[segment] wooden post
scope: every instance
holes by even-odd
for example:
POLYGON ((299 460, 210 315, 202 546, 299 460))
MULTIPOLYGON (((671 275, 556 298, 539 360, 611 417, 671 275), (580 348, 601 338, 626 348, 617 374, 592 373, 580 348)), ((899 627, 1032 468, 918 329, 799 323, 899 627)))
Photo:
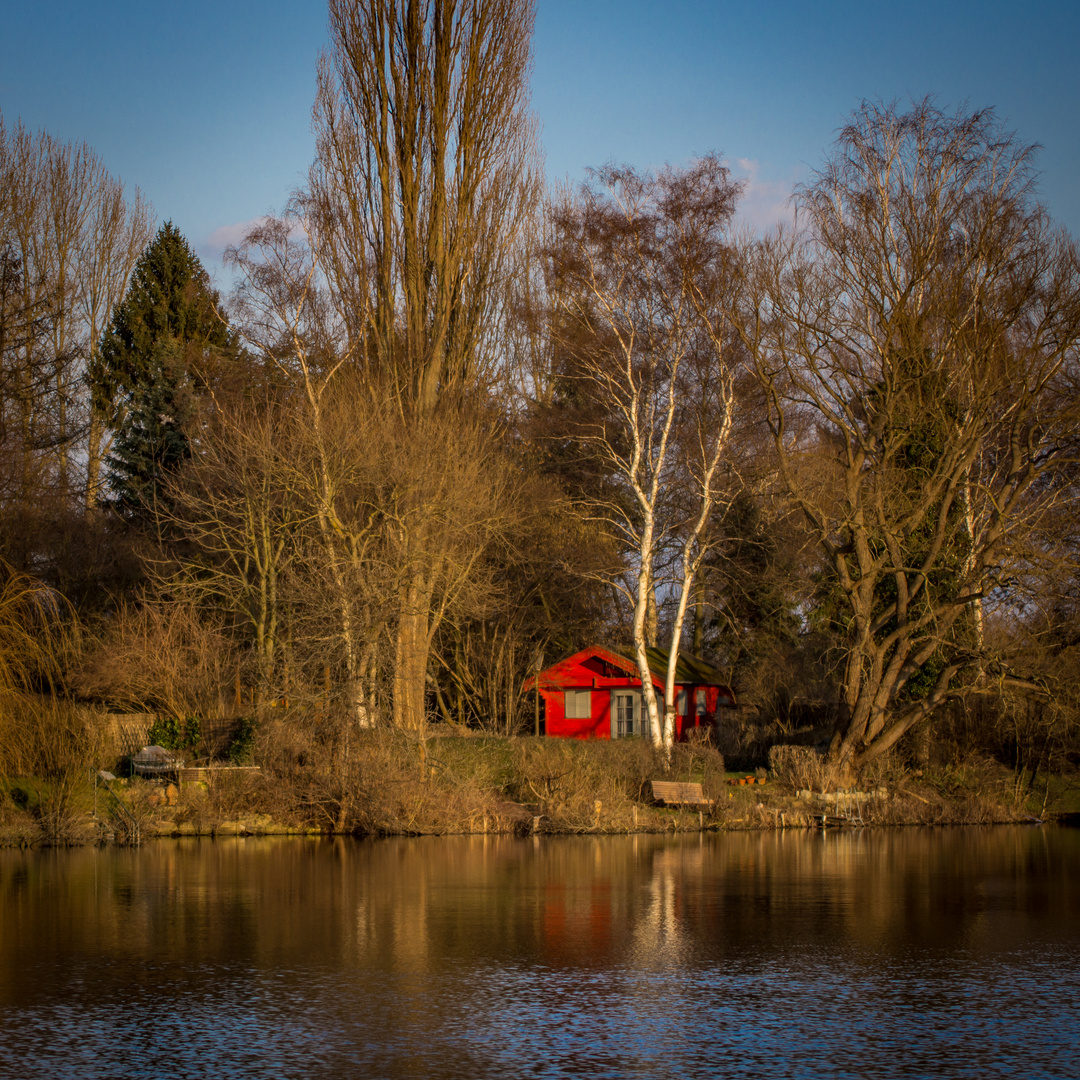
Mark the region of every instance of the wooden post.
POLYGON ((540 734, 540 676, 544 660, 543 652, 537 652, 535 659, 535 684, 534 688, 535 692, 534 707, 534 733, 537 738, 540 734))

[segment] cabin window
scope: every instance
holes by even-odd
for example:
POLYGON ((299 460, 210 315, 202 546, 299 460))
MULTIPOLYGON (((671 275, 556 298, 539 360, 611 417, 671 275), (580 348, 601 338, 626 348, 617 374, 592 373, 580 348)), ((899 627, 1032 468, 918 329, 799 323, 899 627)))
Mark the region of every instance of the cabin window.
POLYGON ((582 690, 565 690, 565 717, 569 719, 586 719, 591 717, 591 690, 586 689, 582 690))
POLYGON ((641 699, 639 693, 632 691, 616 691, 612 693, 611 712, 611 738, 618 738, 643 734, 643 729, 641 711, 641 699))
POLYGON ((698 717, 704 717, 706 714, 706 688, 698 688, 695 693, 695 712, 698 717))
POLYGON ((686 688, 681 688, 677 690, 676 699, 676 711, 679 716, 687 716, 688 696, 686 688))

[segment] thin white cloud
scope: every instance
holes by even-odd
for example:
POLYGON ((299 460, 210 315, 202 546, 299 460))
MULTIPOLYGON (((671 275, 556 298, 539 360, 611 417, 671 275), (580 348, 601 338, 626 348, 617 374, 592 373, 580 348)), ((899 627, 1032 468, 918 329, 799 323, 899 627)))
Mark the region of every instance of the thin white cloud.
POLYGON ((739 203, 736 220, 758 234, 763 233, 779 224, 790 224, 794 219, 794 210, 791 200, 792 192, 799 179, 794 174, 785 179, 778 179, 762 176, 760 162, 755 159, 737 158, 732 169, 733 174, 744 182, 743 195, 739 203))
POLYGON ((250 232, 266 220, 266 216, 259 216, 246 221, 223 225, 211 232, 197 247, 197 252, 207 268, 211 273, 222 264, 225 250, 230 246, 240 245, 250 232))

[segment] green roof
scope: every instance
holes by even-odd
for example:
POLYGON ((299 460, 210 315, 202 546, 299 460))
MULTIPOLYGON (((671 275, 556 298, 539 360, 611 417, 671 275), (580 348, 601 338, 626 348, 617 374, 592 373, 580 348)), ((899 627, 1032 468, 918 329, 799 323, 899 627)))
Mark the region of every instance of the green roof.
MULTIPOLYGON (((704 684, 725 685, 721 673, 705 661, 681 649, 676 664, 675 676, 677 684, 704 684)), ((670 650, 657 647, 647 647, 645 651, 650 670, 654 676, 663 681, 666 677, 670 650)), ((632 653, 628 654, 621 650, 610 650, 636 666, 636 659, 632 653)))

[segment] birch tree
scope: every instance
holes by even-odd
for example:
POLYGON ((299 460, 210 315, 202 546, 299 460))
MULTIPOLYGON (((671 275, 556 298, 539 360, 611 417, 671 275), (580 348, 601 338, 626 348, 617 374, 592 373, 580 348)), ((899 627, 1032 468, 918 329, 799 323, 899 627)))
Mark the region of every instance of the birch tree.
POLYGON ((675 729, 675 673, 683 625, 694 582, 707 549, 706 527, 722 501, 719 475, 733 420, 735 359, 739 350, 726 315, 732 257, 727 236, 740 188, 717 158, 711 155, 683 170, 665 169, 655 177, 612 166, 594 173, 594 181, 554 208, 553 295, 557 313, 554 320, 567 381, 580 388, 586 402, 575 435, 596 453, 609 471, 613 495, 597 505, 621 535, 633 558, 632 580, 621 585, 633 608, 633 639, 651 735, 656 745, 671 748, 675 729), (662 719, 647 659, 649 607, 656 588, 669 594, 673 609, 662 719))

